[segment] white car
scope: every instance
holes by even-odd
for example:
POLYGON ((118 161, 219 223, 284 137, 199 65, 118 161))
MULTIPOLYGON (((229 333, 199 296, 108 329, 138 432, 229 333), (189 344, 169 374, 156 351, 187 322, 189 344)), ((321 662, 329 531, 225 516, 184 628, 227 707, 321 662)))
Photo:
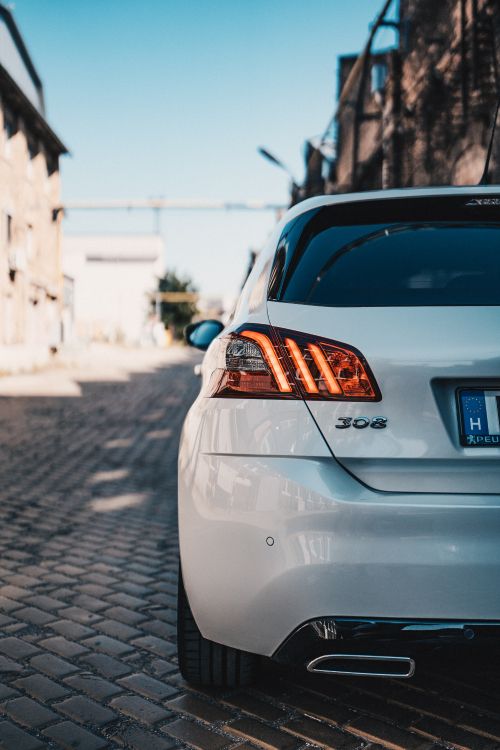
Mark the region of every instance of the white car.
POLYGON ((185 420, 179 456, 179 520, 181 563, 178 632, 180 670, 188 681, 209 685, 242 685, 252 680, 259 655, 306 668, 311 672, 410 677, 420 650, 445 644, 471 646, 500 636, 500 188, 472 187, 389 191, 313 198, 287 212, 248 278, 230 326, 207 320, 189 327, 187 339, 205 352, 201 391, 185 420))

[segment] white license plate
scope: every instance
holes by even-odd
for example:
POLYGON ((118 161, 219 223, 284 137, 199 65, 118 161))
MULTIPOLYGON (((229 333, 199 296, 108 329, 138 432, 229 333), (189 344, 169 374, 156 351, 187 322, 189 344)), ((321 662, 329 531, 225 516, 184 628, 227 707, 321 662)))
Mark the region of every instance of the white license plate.
POLYGON ((460 389, 458 393, 460 440, 462 445, 470 447, 495 447, 500 448, 500 389, 460 389))

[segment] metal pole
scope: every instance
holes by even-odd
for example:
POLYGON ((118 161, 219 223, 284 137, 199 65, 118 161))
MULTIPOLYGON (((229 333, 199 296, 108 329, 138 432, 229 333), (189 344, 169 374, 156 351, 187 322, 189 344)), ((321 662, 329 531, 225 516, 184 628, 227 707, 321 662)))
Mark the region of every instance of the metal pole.
POLYGON ((232 211, 271 211, 275 212, 285 210, 289 208, 284 204, 267 203, 260 201, 244 201, 238 202, 206 200, 201 199, 189 200, 177 200, 159 199, 133 200, 79 201, 69 201, 55 210, 154 210, 158 210, 232 211))

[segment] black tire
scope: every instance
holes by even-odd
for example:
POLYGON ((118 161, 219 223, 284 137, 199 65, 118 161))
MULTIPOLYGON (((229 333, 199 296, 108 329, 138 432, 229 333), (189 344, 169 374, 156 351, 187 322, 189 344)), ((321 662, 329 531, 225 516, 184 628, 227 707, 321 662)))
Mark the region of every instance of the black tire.
POLYGON ((177 627, 178 658, 180 671, 185 680, 192 684, 215 687, 240 687, 250 685, 255 679, 258 657, 252 654, 221 645, 206 639, 202 636, 197 626, 189 605, 183 583, 181 571, 179 570, 177 627))

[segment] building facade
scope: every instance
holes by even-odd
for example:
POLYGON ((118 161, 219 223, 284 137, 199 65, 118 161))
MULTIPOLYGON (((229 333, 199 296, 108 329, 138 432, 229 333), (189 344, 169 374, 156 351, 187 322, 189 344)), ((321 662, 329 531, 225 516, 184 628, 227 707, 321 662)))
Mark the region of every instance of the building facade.
POLYGON ((57 348, 61 339, 61 316, 63 281, 61 261, 61 229, 59 157, 67 151, 46 120, 42 85, 10 11, 0 4, 0 372, 26 369, 47 361, 51 351, 57 348))
POLYGON ((75 338, 82 341, 99 341, 129 345, 156 344, 157 331, 153 305, 154 295, 158 288, 158 279, 163 275, 165 268, 165 255, 163 239, 157 234, 119 235, 65 234, 63 241, 63 266, 66 282, 66 295, 72 298, 72 312, 66 313, 72 317, 72 326, 75 338))
MULTIPOLYGON (((359 61, 352 75, 357 56, 341 57, 339 68, 339 90, 341 94, 335 127, 336 161, 325 190, 330 193, 383 188, 477 183, 482 175, 490 134, 490 128, 500 89, 499 73, 500 53, 500 2, 492 0, 399 0, 399 22, 389 22, 397 32, 398 42, 394 49, 368 54, 359 61)), ((492 160, 491 181, 500 181, 500 122, 492 160)))

